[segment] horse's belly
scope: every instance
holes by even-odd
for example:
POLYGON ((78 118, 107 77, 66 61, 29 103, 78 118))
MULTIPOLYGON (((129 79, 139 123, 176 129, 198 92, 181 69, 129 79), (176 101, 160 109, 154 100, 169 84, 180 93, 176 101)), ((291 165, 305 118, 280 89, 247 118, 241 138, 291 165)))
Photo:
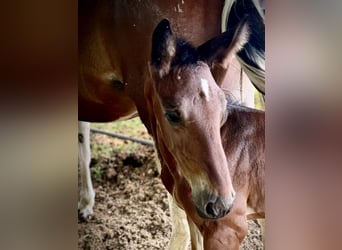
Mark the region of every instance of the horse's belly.
POLYGON ((125 84, 117 80, 86 76, 84 76, 80 79, 78 91, 79 91, 78 98, 78 119, 83 121, 96 122, 108 122, 120 119, 126 119, 136 115, 136 107, 132 99, 128 96, 125 84))

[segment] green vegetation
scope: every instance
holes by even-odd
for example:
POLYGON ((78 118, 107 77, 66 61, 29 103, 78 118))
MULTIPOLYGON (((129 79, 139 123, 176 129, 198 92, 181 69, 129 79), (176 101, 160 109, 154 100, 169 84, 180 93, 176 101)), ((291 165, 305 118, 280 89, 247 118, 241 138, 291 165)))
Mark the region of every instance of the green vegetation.
POLYGON ((91 175, 93 180, 97 182, 101 182, 103 178, 104 173, 104 169, 105 169, 101 164, 97 164, 91 168, 91 175))
MULTIPOLYGON (((105 157, 108 158, 112 156, 114 152, 131 153, 137 152, 143 146, 140 144, 111 137, 94 133, 91 133, 91 142, 92 152, 93 158, 97 158, 96 159, 105 157)), ((119 121, 107 123, 91 123, 91 127, 99 129, 106 131, 117 133, 132 137, 148 140, 152 140, 148 133, 146 129, 138 117, 132 119, 124 121, 119 121)))
POLYGON ((142 136, 146 136, 147 132, 139 117, 137 117, 132 119, 123 121, 119 121, 107 123, 91 123, 91 127, 100 129, 113 132, 120 133, 134 137, 142 138, 140 137, 142 136))

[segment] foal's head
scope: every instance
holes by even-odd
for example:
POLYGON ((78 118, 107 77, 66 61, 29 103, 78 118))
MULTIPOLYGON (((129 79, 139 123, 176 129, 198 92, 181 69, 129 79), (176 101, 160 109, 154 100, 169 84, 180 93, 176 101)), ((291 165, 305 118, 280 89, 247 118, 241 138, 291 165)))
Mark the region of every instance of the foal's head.
POLYGON ((192 197, 196 210, 201 217, 214 219, 224 216, 229 212, 233 205, 235 194, 229 172, 227 162, 221 141, 220 132, 221 125, 225 122, 226 112, 226 98, 213 76, 210 68, 214 66, 227 67, 230 58, 243 44, 247 36, 247 26, 242 22, 235 33, 224 33, 220 36, 211 40, 197 48, 182 40, 177 38, 173 35, 168 20, 162 20, 158 25, 153 33, 152 46, 151 71, 153 79, 153 99, 152 104, 156 119, 156 128, 158 136, 162 138, 164 144, 173 157, 176 164, 176 170, 180 176, 186 179, 191 189, 192 197))

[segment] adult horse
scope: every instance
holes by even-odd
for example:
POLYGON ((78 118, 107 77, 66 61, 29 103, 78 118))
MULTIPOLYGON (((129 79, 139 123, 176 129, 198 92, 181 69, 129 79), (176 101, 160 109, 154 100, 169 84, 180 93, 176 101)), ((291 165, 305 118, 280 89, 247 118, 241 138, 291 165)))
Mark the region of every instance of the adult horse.
MULTIPOLYGON (((79 121, 104 122, 133 117, 138 114, 146 127, 156 140, 154 115, 149 106, 144 90, 152 80, 149 70, 149 63, 151 51, 151 38, 153 29, 162 18, 168 18, 173 25, 174 31, 197 46, 220 33, 221 19, 221 13, 224 6, 229 6, 231 1, 181 1, 177 2, 173 1, 89 1, 85 0, 79 2, 79 121)), ((79 206, 81 213, 85 216, 92 213, 92 208, 94 201, 94 194, 91 184, 88 166, 90 161, 89 144, 89 131, 86 124, 80 123, 79 143, 80 147, 79 153, 82 185, 79 206)), ((240 67, 236 60, 232 59, 227 75, 227 64, 224 68, 219 64, 213 65, 212 70, 215 78, 221 81, 226 81, 225 76, 236 76, 239 81, 233 80, 225 87, 232 91, 236 90, 239 94, 244 91, 244 97, 247 91, 247 77, 241 77, 240 67)), ((165 170, 165 164, 173 165, 161 156, 162 166, 165 170)), ((164 146, 157 143, 157 149, 164 146)), ((243 101, 248 102, 248 98, 243 101)))

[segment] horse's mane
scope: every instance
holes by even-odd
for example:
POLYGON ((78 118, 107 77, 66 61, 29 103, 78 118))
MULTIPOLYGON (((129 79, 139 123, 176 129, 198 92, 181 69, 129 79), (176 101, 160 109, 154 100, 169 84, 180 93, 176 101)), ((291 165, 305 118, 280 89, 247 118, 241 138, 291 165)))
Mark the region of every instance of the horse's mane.
POLYGON ((243 49, 238 52, 237 58, 245 72, 257 90, 264 95, 265 93, 265 11, 264 0, 225 0, 224 7, 222 13, 221 30, 223 32, 235 27, 236 25, 243 17, 247 15, 248 23, 251 31, 249 41, 245 44, 243 49))
POLYGON ((228 105, 241 105, 240 101, 236 99, 232 93, 228 90, 223 88, 220 89, 224 92, 226 98, 227 104, 228 105))
POLYGON ((253 108, 247 107, 243 105, 240 101, 236 99, 232 93, 226 89, 222 89, 225 95, 227 103, 227 109, 228 111, 233 109, 244 110, 256 110, 253 108))

